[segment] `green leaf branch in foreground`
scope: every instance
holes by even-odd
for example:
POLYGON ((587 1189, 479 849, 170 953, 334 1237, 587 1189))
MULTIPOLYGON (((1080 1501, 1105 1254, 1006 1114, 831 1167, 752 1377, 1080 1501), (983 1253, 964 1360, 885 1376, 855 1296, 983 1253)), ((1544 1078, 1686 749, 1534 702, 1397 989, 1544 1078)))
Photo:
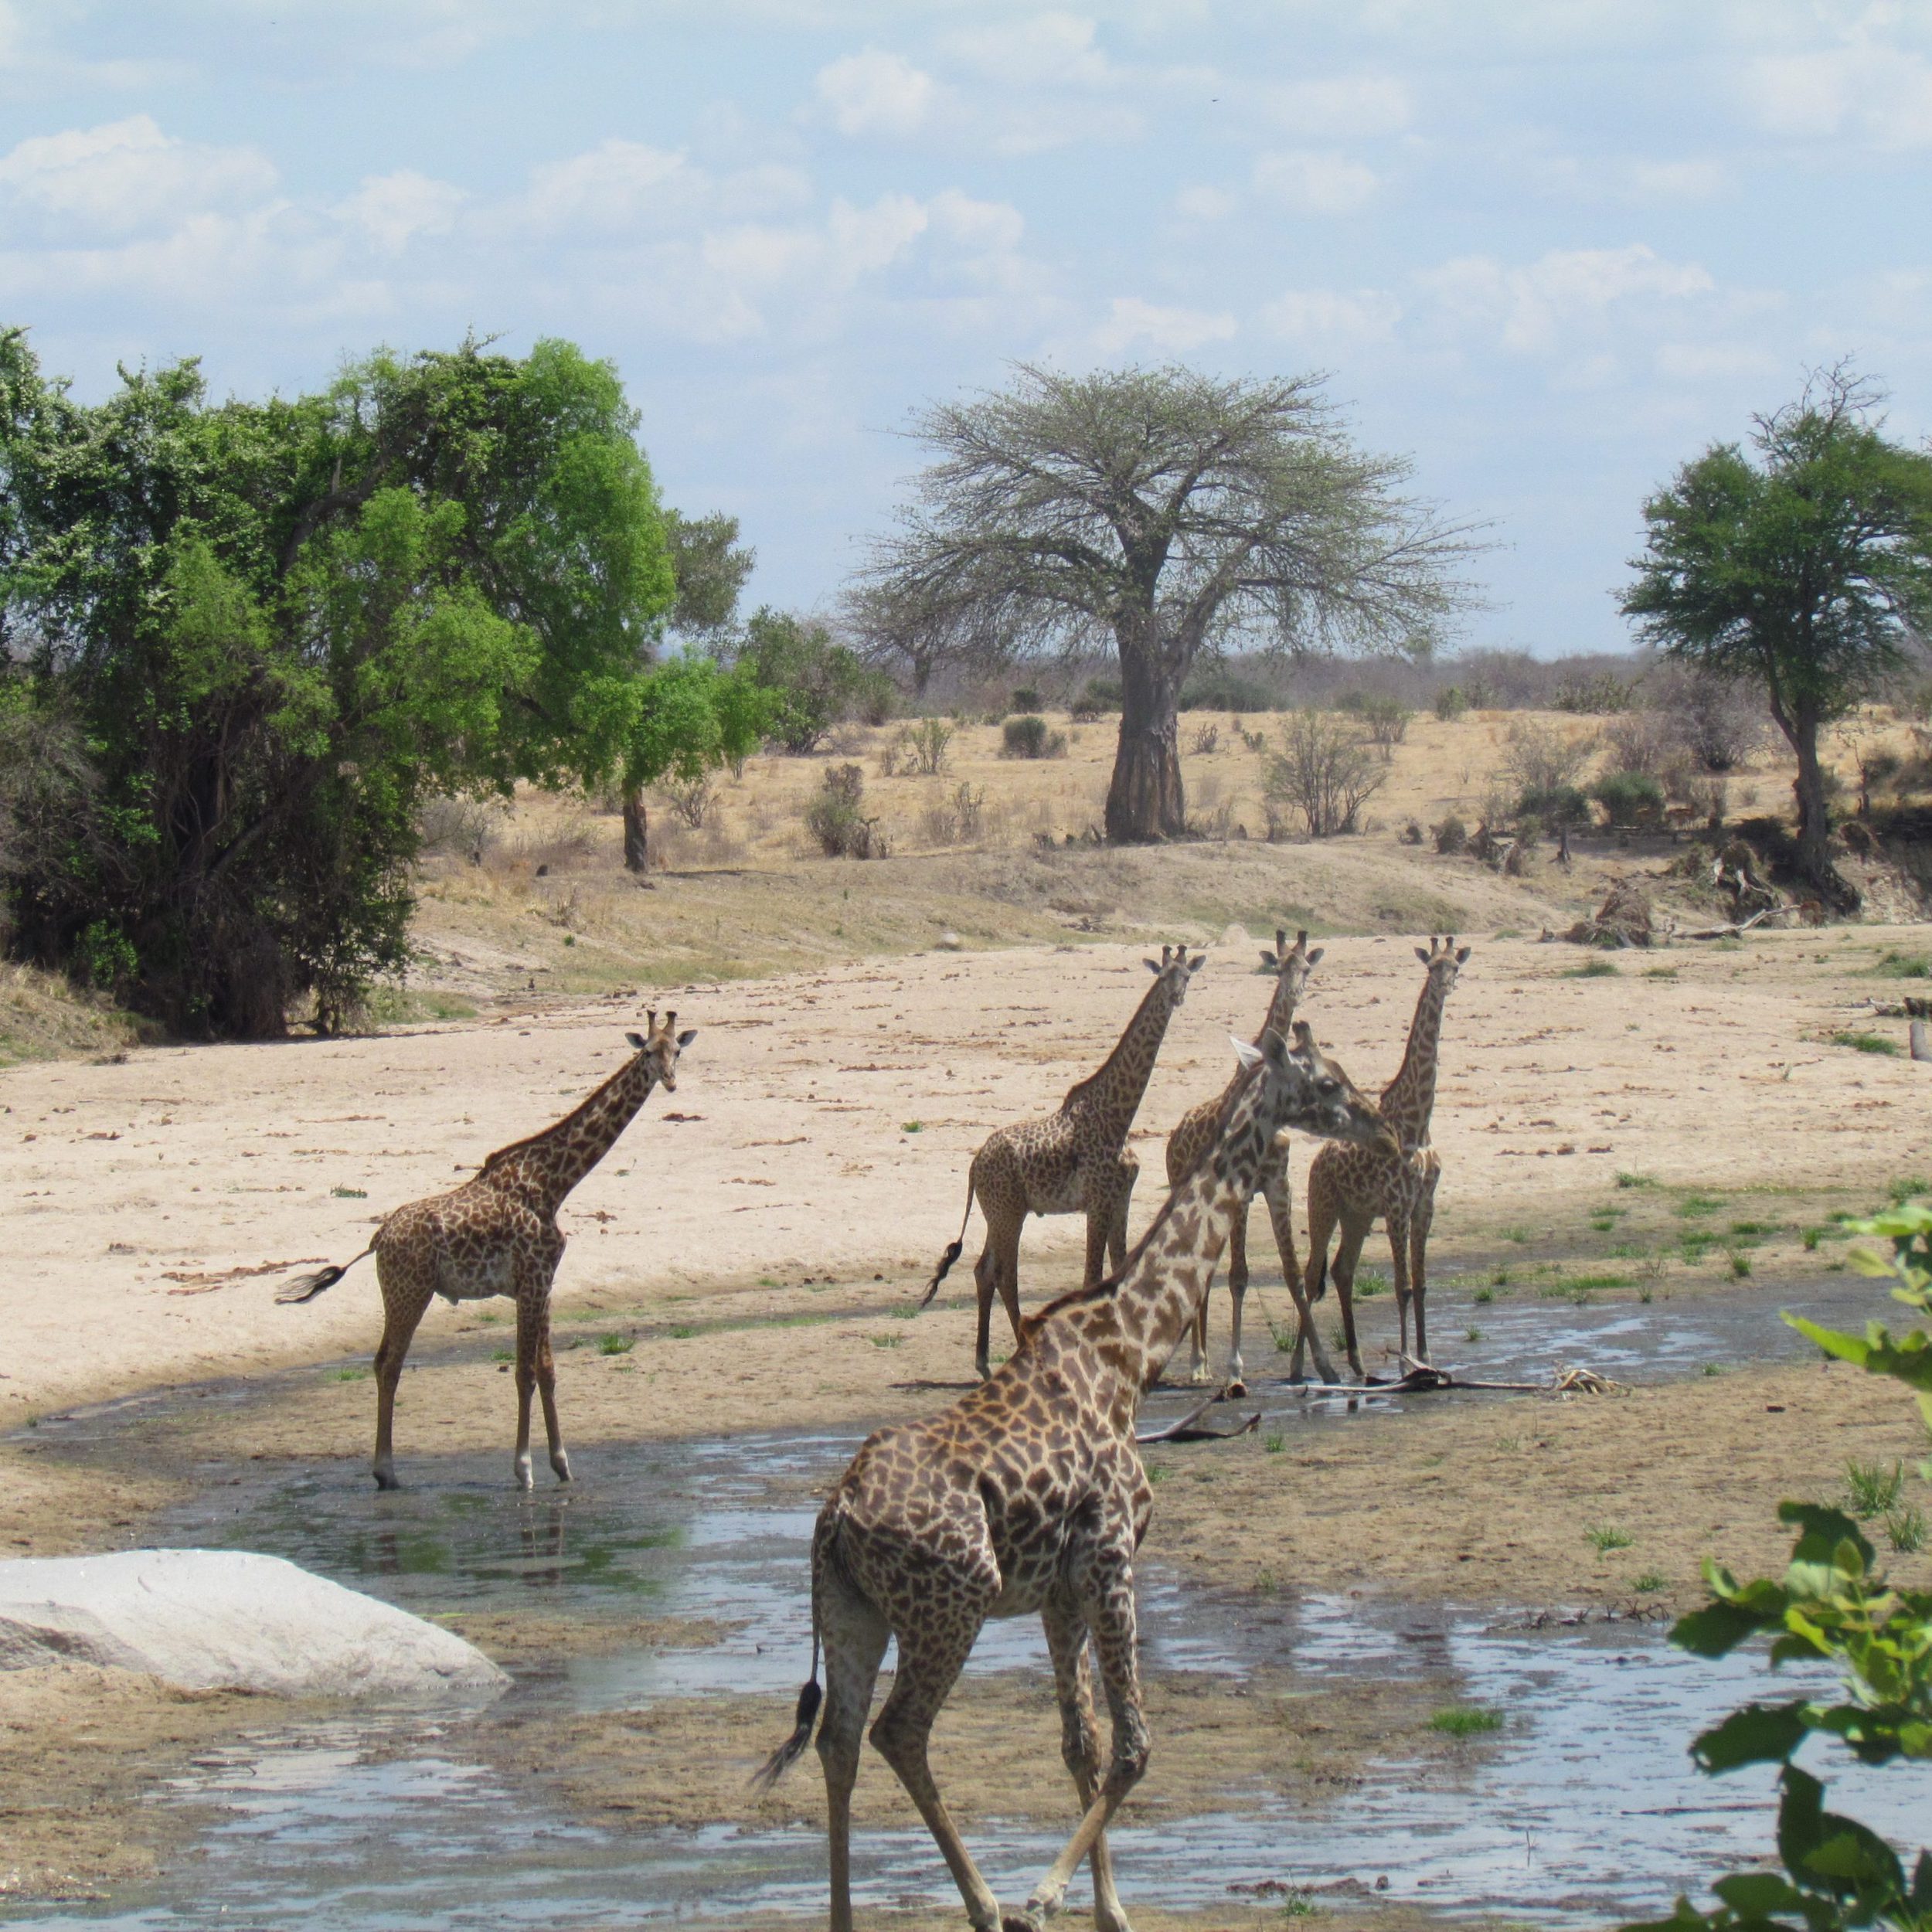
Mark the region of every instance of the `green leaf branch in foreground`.
MULTIPOLYGON (((1747 1705, 1696 1739, 1691 1750, 1701 1770, 1716 1775, 1757 1763, 1779 1766, 1778 1855, 1784 1872, 1733 1874, 1713 1883, 1719 1906, 1702 1913, 1684 1897, 1659 1927, 1752 1932, 1774 1927, 1822 1932, 1864 1926, 1932 1932, 1932 1853, 1920 1849, 1909 1872, 1903 1856, 1861 1822, 1825 1811, 1823 1784, 1793 1760, 1814 1737, 1834 1740, 1859 1760, 1918 1780, 1923 1797, 1917 1814, 1932 1826, 1932 1593, 1899 1588, 1880 1571, 1874 1549, 1851 1518, 1832 1508, 1787 1501, 1778 1514, 1799 1532, 1784 1578, 1739 1583, 1726 1569, 1706 1560, 1711 1601, 1678 1621, 1672 1641, 1696 1655, 1716 1658, 1753 1637, 1769 1637, 1770 1663, 1829 1662, 1842 1674, 1838 1696, 1747 1705)), ((1891 1255, 1853 1251, 1862 1272, 1891 1279, 1894 1298, 1920 1315, 1932 1314, 1932 1206, 1915 1202, 1858 1225, 1854 1231, 1889 1240, 1891 1255)), ((1784 1318, 1828 1354, 1900 1382, 1915 1393, 1929 1434, 1932 1431, 1932 1335, 1917 1328, 1897 1342, 1876 1321, 1862 1338, 1787 1314, 1784 1318)))

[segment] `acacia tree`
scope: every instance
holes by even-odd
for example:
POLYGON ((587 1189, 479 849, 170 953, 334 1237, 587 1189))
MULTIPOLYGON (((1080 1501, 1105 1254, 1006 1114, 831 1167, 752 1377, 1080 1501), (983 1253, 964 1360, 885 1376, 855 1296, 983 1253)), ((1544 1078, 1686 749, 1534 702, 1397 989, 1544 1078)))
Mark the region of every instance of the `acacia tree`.
POLYGON ((1796 757, 1798 866, 1806 880, 1842 910, 1855 906, 1858 895, 1832 866, 1827 845, 1830 827, 1818 734, 1906 662, 1909 645, 1932 628, 1932 457, 1889 442, 1881 433, 1878 392, 1842 366, 1815 375, 1796 402, 1753 420, 1750 454, 1734 444, 1714 444, 1645 504, 1648 538, 1621 606, 1644 638, 1677 660, 1758 685, 1796 757))
POLYGON ((1005 390, 927 409, 912 432, 937 451, 896 534, 881 542, 854 590, 854 618, 875 649, 900 658, 919 675, 948 654, 988 668, 1051 649, 1117 652, 1124 695, 1119 743, 1104 815, 1110 840, 1141 842, 1185 831, 1176 702, 1196 658, 1244 635, 1291 651, 1393 648, 1425 655, 1464 593, 1452 570, 1470 548, 1467 536, 1398 494, 1409 464, 1356 450, 1315 379, 1223 380, 1178 367, 1069 376, 1021 364, 1005 390))

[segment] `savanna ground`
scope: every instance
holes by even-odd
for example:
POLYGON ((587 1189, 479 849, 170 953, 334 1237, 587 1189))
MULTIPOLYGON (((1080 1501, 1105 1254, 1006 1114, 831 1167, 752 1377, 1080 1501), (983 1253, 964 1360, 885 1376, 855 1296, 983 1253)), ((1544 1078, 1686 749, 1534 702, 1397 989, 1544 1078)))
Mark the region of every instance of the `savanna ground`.
MULTIPOLYGON (((1506 1308, 1628 1304, 1658 1325, 1716 1296, 1774 1318, 1783 1294, 1844 1272, 1843 1219, 1932 1175, 1931 1069, 1902 1056, 1905 1026, 1870 1010, 1932 971, 1932 940, 1903 886, 1866 876, 1877 923, 1602 956, 1549 942, 1621 876, 1639 875, 1690 924, 1713 917, 1667 842, 1582 841, 1567 872, 1544 859, 1521 879, 1401 841, 1404 824, 1480 811, 1511 719, 1413 720, 1361 836, 1314 845, 1262 842, 1258 759, 1226 717, 1183 720, 1190 806, 1221 836, 1126 853, 1063 842, 1098 818, 1112 729, 1069 723, 1063 757, 1002 760, 995 727, 962 726, 938 776, 881 776, 897 727, 852 733, 825 757, 753 760, 696 831, 654 808, 662 862, 643 890, 621 869, 614 819, 550 801, 527 801, 483 842, 429 861, 417 931, 423 968, 365 1036, 264 1047, 144 1046, 124 1021, 16 970, 0 988, 0 1148, 14 1208, 0 1301, 0 1555, 136 1546, 162 1513, 245 1467, 306 1459, 359 1483, 372 1420, 365 1362, 379 1322, 369 1264, 311 1305, 273 1305, 281 1269, 352 1253, 383 1210, 441 1186, 610 1072, 646 994, 700 1029, 675 1095, 661 1095, 571 1200, 556 1301, 565 1432, 582 1465, 604 1444, 799 1427, 849 1434, 942 1403, 970 1365, 971 1278, 963 1264, 927 1315, 910 1308, 959 1219, 970 1153, 989 1128, 1046 1109, 1105 1052, 1146 984, 1140 957, 1165 939, 1206 944, 1209 960, 1172 1027, 1137 1128, 1137 1228, 1158 1205, 1165 1128, 1224 1078, 1267 998, 1255 953, 1277 924, 1310 927, 1327 947, 1302 1012, 1365 1088, 1393 1072, 1420 980, 1414 940, 1451 929, 1475 948, 1450 1006, 1434 1134, 1446 1170, 1430 1257, 1434 1354, 1479 1368, 1485 1320, 1506 1308), (859 762, 892 855, 864 864, 808 855, 800 811, 829 763, 859 762), (131 1391, 220 1381, 242 1397, 134 1417, 109 1452, 76 1456, 38 1423, 131 1391)), ((1665 1615, 1696 1600, 1698 1560, 1714 1549, 1740 1570, 1777 1561, 1777 1498, 1841 1496, 1848 1460, 1887 1466, 1915 1447, 1910 1407, 1848 1369, 1766 1366, 1747 1346, 1706 1373, 1604 1397, 1497 1397, 1149 1454, 1159 1478, 1150 1558, 1242 1617, 1267 1620, 1296 1592, 1498 1615, 1665 1615)), ((182 1819, 142 1798, 208 1743, 262 1721, 261 1700, 182 1697, 124 1675, 73 1668, 0 1674, 0 1889, 17 1896, 113 1893, 182 1853, 182 1819)), ((1431 1730, 1452 1680, 1335 1689, 1285 1669, 1241 1685, 1187 1672, 1154 1680, 1155 1765, 1134 1804, 1184 1815, 1260 1787, 1313 1807, 1379 1760, 1441 1770, 1485 1747, 1431 1730)), ((645 1824, 817 1816, 813 1767, 756 1801, 743 1776, 790 1723, 784 1699, 750 1696, 477 1726, 475 1751, 539 1774, 566 1810, 645 1824)), ((939 1774, 961 1818, 1068 1818, 1049 1690, 1019 1673, 969 1683, 941 1725, 939 1774)), ((509 1457, 509 1322, 474 1304, 426 1319, 400 1407, 398 1459, 476 1449, 509 1457)), ((584 1645, 706 1643, 706 1629, 492 1618, 466 1627, 515 1674, 541 1673, 584 1645)), ((1247 1348, 1251 1380, 1277 1372, 1270 1328, 1291 1315, 1261 1216, 1247 1348)), ((1077 1278, 1080 1229, 1032 1223, 1022 1264, 1029 1302, 1077 1278)), ((1770 756, 1730 781, 1733 811, 1775 811, 1790 774, 1770 756)), ((1207 1917, 1137 1913, 1141 1927, 1279 1923, 1279 1903, 1235 1900, 1207 1917)), ((860 1829, 913 1815, 876 1762, 860 1782, 860 1829)), ((1394 1332, 1386 1291, 1360 1303, 1372 1364, 1394 1332)), ((886 1923, 949 1925, 956 1914, 906 1911, 886 1923)))

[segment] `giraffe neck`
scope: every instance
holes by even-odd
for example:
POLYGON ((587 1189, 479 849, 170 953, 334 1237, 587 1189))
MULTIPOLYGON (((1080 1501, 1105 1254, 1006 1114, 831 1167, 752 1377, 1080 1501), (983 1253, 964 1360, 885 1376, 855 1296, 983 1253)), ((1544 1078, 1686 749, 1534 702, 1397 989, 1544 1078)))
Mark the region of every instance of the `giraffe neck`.
POLYGON ((1278 975, 1261 1030, 1256 1035, 1254 1043, 1258 1046, 1267 1032, 1272 1030, 1285 1042, 1291 1039, 1291 1028, 1304 983, 1302 973, 1293 972, 1278 975))
POLYGON ((656 1067, 644 1053, 635 1055, 568 1114, 550 1128, 492 1154, 481 1172, 500 1185, 518 1189, 553 1212, 604 1155, 641 1107, 656 1081, 656 1067))
POLYGON ((1243 1213, 1255 1189, 1263 1161, 1284 1117, 1275 1083, 1257 1073, 1235 1098, 1207 1155, 1171 1196, 1114 1287, 1090 1298, 1077 1298, 1067 1311, 1118 1374, 1114 1406, 1124 1421, 1138 1410, 1142 1395, 1194 1321, 1238 1213, 1243 1213))
POLYGON ((1144 1095, 1174 1005, 1173 992, 1165 974, 1152 984, 1110 1056, 1097 1072, 1070 1090, 1062 1104, 1062 1113, 1082 1110, 1097 1117, 1107 1132, 1124 1141, 1144 1095))
POLYGON ((1420 1146, 1427 1138, 1435 1095, 1440 1026, 1447 990, 1447 981, 1432 972, 1427 978, 1415 1010, 1403 1061, 1395 1077, 1384 1090, 1379 1104, 1383 1116, 1406 1148, 1420 1146))

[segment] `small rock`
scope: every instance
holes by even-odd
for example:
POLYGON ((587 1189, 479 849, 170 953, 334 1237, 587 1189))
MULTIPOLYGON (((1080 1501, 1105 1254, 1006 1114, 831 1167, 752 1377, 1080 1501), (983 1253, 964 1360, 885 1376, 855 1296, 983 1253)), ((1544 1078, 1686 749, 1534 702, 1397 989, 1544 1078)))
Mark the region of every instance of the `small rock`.
POLYGON ((955 952, 964 950, 964 942, 957 933, 948 930, 942 933, 935 943, 936 950, 955 952))

